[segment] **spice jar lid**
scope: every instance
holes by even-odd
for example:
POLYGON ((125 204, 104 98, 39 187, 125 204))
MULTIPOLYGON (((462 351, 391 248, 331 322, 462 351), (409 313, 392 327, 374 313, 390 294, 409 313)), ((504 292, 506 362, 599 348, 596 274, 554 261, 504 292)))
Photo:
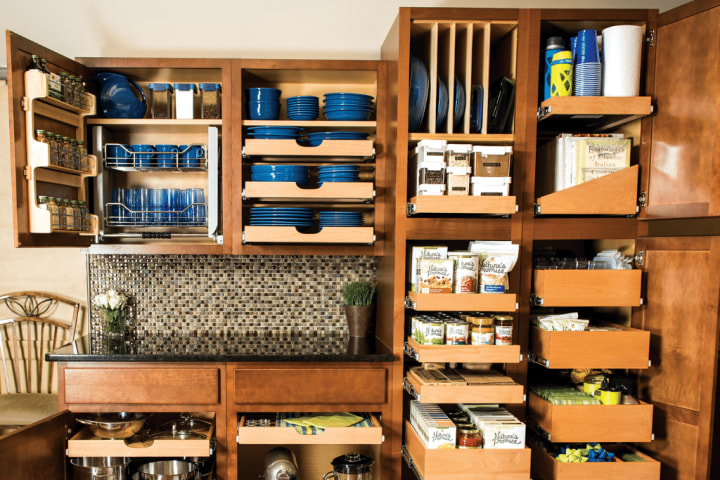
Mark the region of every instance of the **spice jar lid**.
POLYGON ((199 86, 199 90, 208 91, 212 91, 221 90, 221 84, 219 83, 199 83, 198 88, 199 86))
POLYGON ((148 88, 153 91, 161 91, 172 90, 172 85, 169 83, 149 83, 149 87, 148 88))

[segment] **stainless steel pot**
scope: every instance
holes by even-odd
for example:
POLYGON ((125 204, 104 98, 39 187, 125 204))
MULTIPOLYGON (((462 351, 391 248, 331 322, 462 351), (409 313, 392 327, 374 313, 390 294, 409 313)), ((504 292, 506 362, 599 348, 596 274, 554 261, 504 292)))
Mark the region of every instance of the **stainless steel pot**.
POLYGON ((74 480, 126 480, 128 477, 128 467, 131 459, 122 457, 80 457, 71 459, 74 480))
POLYGON ((147 416, 141 413, 133 413, 121 412, 117 413, 100 414, 91 418, 77 418, 78 422, 89 426, 92 432, 96 437, 110 439, 123 439, 128 438, 137 433, 143 426, 146 420, 147 416))
POLYGON ((197 466, 192 462, 177 460, 165 460, 152 462, 141 465, 138 469, 138 474, 139 480, 197 480, 198 474, 197 466))
POLYGON ((338 457, 332 460, 333 471, 327 473, 323 476, 323 480, 354 480, 372 480, 371 467, 374 463, 374 459, 362 455, 358 453, 349 453, 338 457))

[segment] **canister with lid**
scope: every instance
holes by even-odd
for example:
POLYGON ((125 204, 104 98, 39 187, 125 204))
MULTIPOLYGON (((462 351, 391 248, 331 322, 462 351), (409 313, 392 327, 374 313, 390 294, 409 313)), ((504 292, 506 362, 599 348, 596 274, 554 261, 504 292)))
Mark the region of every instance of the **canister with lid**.
POLYGON ((217 119, 221 118, 221 83, 200 83, 198 87, 199 87, 201 102, 201 118, 206 119, 217 119))
POLYGON ((175 93, 175 119, 194 119, 194 95, 197 90, 195 84, 191 83, 176 83, 173 85, 175 93))
POLYGON ((173 89, 171 83, 149 83, 151 110, 151 117, 158 119, 168 119, 172 118, 172 105, 173 89))

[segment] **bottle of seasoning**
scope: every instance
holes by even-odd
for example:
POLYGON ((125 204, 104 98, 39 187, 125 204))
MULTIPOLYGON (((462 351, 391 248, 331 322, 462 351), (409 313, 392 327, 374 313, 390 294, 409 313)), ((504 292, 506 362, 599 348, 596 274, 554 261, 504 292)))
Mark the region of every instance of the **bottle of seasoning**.
POLYGON ((84 231, 89 230, 89 226, 88 211, 85 200, 79 200, 78 203, 79 218, 80 220, 79 230, 84 231))
POLYGON ((69 104, 72 96, 71 93, 71 88, 69 74, 65 72, 60 72, 61 93, 61 99, 65 102, 69 104))
POLYGON ((70 139, 70 148, 72 159, 72 168, 80 170, 80 157, 77 140, 73 139, 70 139))
POLYGON ((510 316, 499 315, 495 317, 495 345, 512 345, 513 318, 510 316))
POLYGON ((79 202, 76 200, 71 200, 70 203, 71 211, 72 215, 71 220, 71 226, 68 230, 80 231, 82 222, 81 219, 81 214, 79 206, 79 202))
POLYGON ((55 197, 48 197, 47 202, 47 208, 50 212, 51 216, 51 229, 56 230, 61 230, 60 226, 60 222, 59 207, 57 201, 55 197))
POLYGON ((458 449, 476 449, 482 447, 482 440, 479 433, 478 429, 474 427, 463 427, 459 428, 458 427, 457 442, 456 444, 458 449))
POLYGON ((45 210, 48 210, 48 204, 47 206, 48 201, 48 197, 46 196, 38 196, 37 203, 38 207, 45 210))
POLYGON ((46 132, 47 131, 38 129, 39 130, 35 130, 35 137, 38 142, 49 144, 49 140, 47 137, 46 132))
POLYGON ((69 137, 62 136, 62 141, 63 159, 61 165, 67 168, 74 168, 73 156, 71 140, 69 137))
POLYGON ((89 159, 88 161, 87 150, 85 146, 84 141, 79 140, 77 141, 78 159, 78 169, 84 172, 90 171, 89 159))
POLYGON ((68 200, 64 199, 56 199, 56 203, 58 204, 59 216, 59 229, 65 231, 69 230, 70 224, 70 219, 72 216, 72 212, 68 200))
POLYGON ((45 135, 48 140, 49 148, 49 153, 50 157, 49 161, 51 165, 59 165, 59 149, 57 141, 57 137, 54 133, 46 131, 45 135))

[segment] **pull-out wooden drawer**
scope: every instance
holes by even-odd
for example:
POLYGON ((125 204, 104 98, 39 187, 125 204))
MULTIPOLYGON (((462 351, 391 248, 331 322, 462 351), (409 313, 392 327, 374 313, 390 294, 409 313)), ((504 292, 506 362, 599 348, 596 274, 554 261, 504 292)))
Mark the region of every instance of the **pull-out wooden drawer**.
POLYGON ((257 444, 278 445, 285 444, 289 445, 310 444, 378 445, 382 444, 382 428, 375 415, 367 414, 370 426, 358 426, 325 428, 322 432, 315 434, 301 434, 294 427, 260 426, 246 426, 246 416, 239 418, 237 440, 239 444, 257 444))
POLYGON ((533 279, 534 283, 534 296, 537 303, 545 307, 561 306, 576 307, 587 306, 591 307, 618 306, 641 306, 641 292, 642 270, 535 270, 533 279))
POLYGON ((205 405, 214 405, 221 402, 221 369, 216 367, 140 367, 125 366, 104 368, 83 368, 65 367, 62 374, 64 385, 61 389, 65 404, 132 404, 186 405, 190 404, 205 405))
POLYGON ((149 419, 141 432, 152 423, 153 426, 145 436, 141 434, 129 439, 107 439, 96 437, 88 426, 79 430, 73 437, 69 439, 67 448, 69 457, 174 457, 178 456, 193 457, 207 457, 212 455, 212 441, 214 434, 214 417, 195 413, 195 418, 206 417, 205 420, 212 421, 211 425, 193 430, 193 436, 186 438, 179 438, 171 434, 166 427, 162 427, 164 421, 172 418, 179 419, 177 415, 161 415, 165 419, 153 418, 149 419))
POLYGON ((379 405, 387 402, 386 384, 387 380, 387 372, 385 368, 354 367, 350 366, 342 368, 325 368, 321 366, 314 368, 279 366, 279 367, 235 369, 232 374, 234 378, 234 403, 239 404, 259 404, 282 405, 313 404, 336 404, 379 405))
POLYGON ((528 423, 537 425, 548 435, 548 440, 555 442, 652 442, 652 419, 653 405, 641 402, 635 405, 554 405, 535 394, 531 392, 528 397, 528 423))
POLYGON ((564 369, 569 368, 599 368, 616 369, 620 368, 637 369, 647 369, 649 364, 650 332, 616 325, 611 326, 617 330, 605 331, 548 331, 533 326, 531 332, 530 351, 535 361, 548 368, 564 369))
POLYGON ((504 480, 527 480, 530 475, 531 452, 529 448, 513 449, 427 449, 409 422, 405 421, 405 427, 406 437, 405 448, 409 464, 418 471, 421 477, 427 480, 441 479, 468 480, 492 480, 500 478, 504 480))
POLYGON ((422 403, 488 403, 511 404, 521 404, 524 400, 524 389, 522 385, 512 382, 492 384, 458 382, 445 384, 429 383, 410 370, 405 379, 405 389, 416 399, 422 403))
POLYGON ((622 479, 645 480, 659 480, 661 463, 638 451, 632 451, 642 461, 624 461, 618 457, 612 462, 601 462, 567 463, 558 462, 555 458, 540 447, 532 447, 532 474, 534 479, 541 480, 574 480, 597 479, 622 479))

